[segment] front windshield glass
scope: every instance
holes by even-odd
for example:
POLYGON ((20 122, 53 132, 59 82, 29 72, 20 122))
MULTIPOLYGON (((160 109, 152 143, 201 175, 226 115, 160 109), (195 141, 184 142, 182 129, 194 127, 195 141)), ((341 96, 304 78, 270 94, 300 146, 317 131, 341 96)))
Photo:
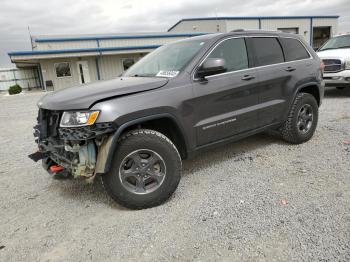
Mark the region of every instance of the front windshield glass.
POLYGON ((347 36, 340 36, 329 39, 320 49, 320 51, 330 49, 346 48, 349 47, 350 49, 350 35, 345 35, 347 36))
POLYGON ((202 48, 206 41, 200 40, 192 40, 190 41, 183 41, 163 46, 150 53, 135 64, 127 71, 125 72, 124 76, 147 77, 152 77, 156 76, 163 77, 175 77, 188 63, 198 52, 202 48))

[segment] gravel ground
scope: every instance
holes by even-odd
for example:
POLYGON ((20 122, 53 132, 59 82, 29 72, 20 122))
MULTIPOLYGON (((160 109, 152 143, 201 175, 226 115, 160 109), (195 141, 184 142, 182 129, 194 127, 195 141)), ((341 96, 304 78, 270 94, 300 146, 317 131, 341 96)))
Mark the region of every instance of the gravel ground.
POLYGON ((140 261, 346 261, 350 261, 350 146, 345 143, 350 140, 350 91, 329 89, 321 109, 319 126, 313 139, 304 145, 288 145, 272 135, 262 134, 202 154, 184 163, 184 172, 179 187, 171 199, 161 206, 147 210, 133 211, 122 208, 108 198, 99 180, 92 184, 72 180, 64 181, 54 180, 37 164, 28 159, 27 155, 35 150, 32 134, 32 129, 36 115, 36 102, 42 94, 38 93, 12 96, 0 96, 0 261, 119 261, 123 260, 140 261))

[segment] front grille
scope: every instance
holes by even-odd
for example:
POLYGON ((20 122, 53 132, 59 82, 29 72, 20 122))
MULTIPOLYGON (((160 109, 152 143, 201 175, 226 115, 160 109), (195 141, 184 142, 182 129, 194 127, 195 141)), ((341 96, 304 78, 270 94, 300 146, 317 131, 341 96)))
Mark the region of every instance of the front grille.
POLYGON ((59 134, 61 139, 70 140, 86 140, 95 138, 111 132, 115 131, 115 128, 112 123, 97 123, 96 125, 90 126, 77 127, 73 128, 74 127, 65 128, 63 127, 59 128, 59 134))
POLYGON ((60 117, 61 112, 48 110, 43 109, 39 109, 39 111, 37 119, 38 123, 34 128, 35 132, 34 136, 38 137, 40 139, 44 139, 51 136, 54 137, 58 136, 58 132, 60 117))
POLYGON ((335 73, 340 71, 344 69, 343 68, 341 60, 337 59, 323 59, 323 62, 325 66, 324 71, 324 72, 331 73, 335 73))

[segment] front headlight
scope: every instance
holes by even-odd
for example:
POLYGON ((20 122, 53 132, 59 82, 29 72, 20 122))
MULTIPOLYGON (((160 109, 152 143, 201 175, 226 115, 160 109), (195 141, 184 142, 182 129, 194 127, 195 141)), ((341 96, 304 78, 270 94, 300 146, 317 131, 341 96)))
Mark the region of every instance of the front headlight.
POLYGON ((93 125, 97 119, 99 114, 99 111, 68 111, 63 113, 60 124, 61 127, 75 127, 93 125))
POLYGON ((346 58, 348 59, 345 59, 345 70, 350 70, 350 58, 346 58))

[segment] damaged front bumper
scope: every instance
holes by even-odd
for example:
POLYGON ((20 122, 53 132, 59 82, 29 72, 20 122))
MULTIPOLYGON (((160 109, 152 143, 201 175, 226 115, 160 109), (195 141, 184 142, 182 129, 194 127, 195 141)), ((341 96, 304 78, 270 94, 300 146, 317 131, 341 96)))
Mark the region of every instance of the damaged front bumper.
POLYGON ((49 173, 56 173, 51 170, 58 170, 62 173, 71 175, 75 178, 80 177, 90 178, 96 174, 104 171, 104 165, 106 161, 106 157, 103 152, 108 152, 107 146, 112 134, 116 129, 113 123, 99 123, 91 126, 73 127, 59 127, 60 116, 60 112, 55 112, 39 109, 38 123, 34 128, 34 134, 35 140, 38 145, 38 151, 28 156, 35 161, 42 160, 43 166, 49 173), (61 168, 51 168, 59 165, 61 168))

